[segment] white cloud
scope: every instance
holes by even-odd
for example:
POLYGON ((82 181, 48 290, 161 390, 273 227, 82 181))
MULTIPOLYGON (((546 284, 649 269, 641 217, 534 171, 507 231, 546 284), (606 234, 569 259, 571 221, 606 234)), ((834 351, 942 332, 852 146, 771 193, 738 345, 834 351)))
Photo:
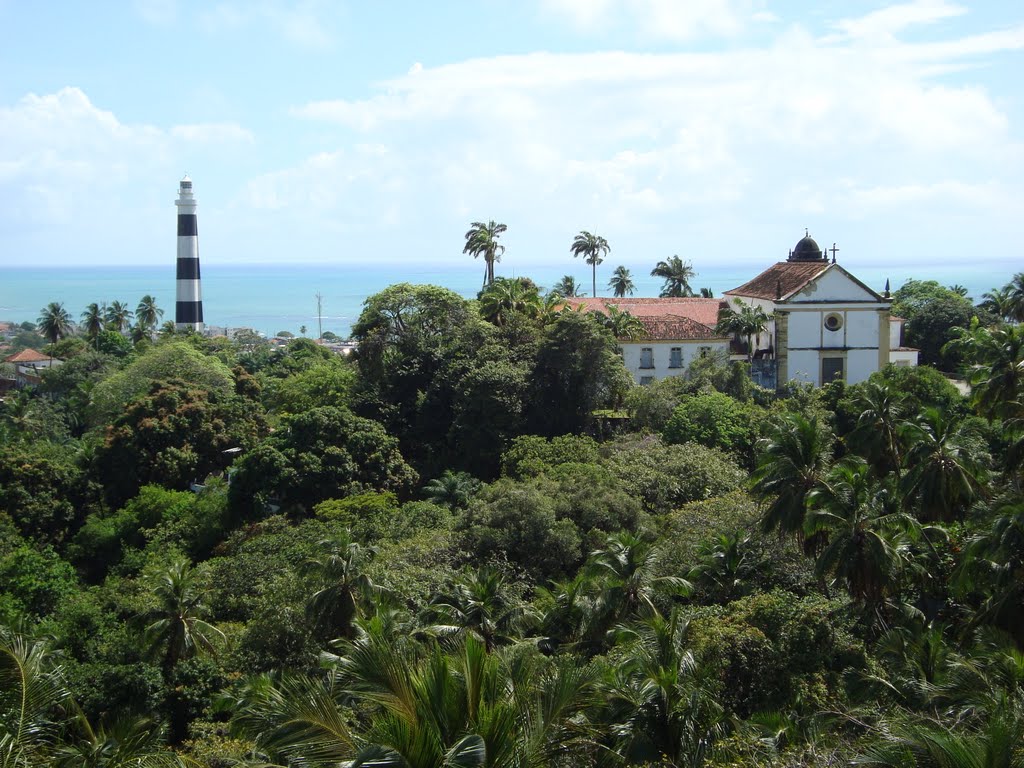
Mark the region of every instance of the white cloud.
POLYGON ((967 10, 962 6, 943 0, 915 0, 911 2, 889 6, 860 17, 840 20, 833 25, 849 38, 876 40, 891 40, 895 34, 910 26, 920 24, 930 24, 965 14, 967 10))
POLYGON ((137 12, 146 22, 155 26, 167 26, 176 20, 178 12, 178 0, 134 0, 134 6, 137 12))
POLYGON ((547 15, 565 19, 580 32, 603 32, 613 29, 618 33, 630 29, 643 38, 656 40, 687 41, 702 36, 733 36, 739 33, 753 16, 752 3, 744 0, 541 0, 541 10, 547 15))

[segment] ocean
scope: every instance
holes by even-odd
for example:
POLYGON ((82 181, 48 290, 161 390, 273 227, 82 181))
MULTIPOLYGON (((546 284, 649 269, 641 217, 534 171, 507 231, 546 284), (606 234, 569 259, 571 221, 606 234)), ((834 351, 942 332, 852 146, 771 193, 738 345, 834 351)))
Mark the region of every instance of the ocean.
MULTIPOLYGON (((314 337, 317 330, 317 293, 322 294, 323 330, 347 337, 367 297, 392 284, 402 282, 442 285, 469 299, 475 297, 481 285, 484 264, 467 258, 464 264, 425 265, 412 263, 392 264, 222 264, 202 262, 202 285, 205 323, 230 328, 249 327, 269 336, 283 330, 298 334, 302 326, 314 337)), ((62 302, 75 321, 89 303, 121 300, 133 308, 144 295, 151 294, 165 311, 164 320, 173 319, 175 296, 175 264, 166 266, 124 266, 27 268, 0 267, 0 320, 34 321, 50 301, 62 302)), ((976 301, 984 292, 1007 283, 1014 270, 1007 262, 957 267, 900 269, 843 265, 862 281, 880 292, 888 278, 894 291, 908 278, 935 279, 946 285, 962 284, 976 301)), ((591 272, 584 263, 567 258, 564 263, 516 268, 509 261, 496 265, 496 276, 527 276, 545 288, 570 273, 590 296, 591 272)), ((729 265, 704 268, 695 263, 698 273, 693 288, 709 287, 718 295, 751 279, 768 265, 729 265)), ((636 296, 657 296, 662 282, 648 275, 653 263, 627 264, 637 288, 636 296)), ((606 284, 619 261, 608 260, 598 268, 598 296, 611 296, 606 284)))

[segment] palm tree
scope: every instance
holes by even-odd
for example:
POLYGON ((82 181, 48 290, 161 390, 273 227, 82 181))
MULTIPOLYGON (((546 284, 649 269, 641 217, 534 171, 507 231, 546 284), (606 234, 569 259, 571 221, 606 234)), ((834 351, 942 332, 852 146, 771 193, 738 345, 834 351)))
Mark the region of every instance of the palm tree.
POLYGON ((483 290, 480 296, 480 310, 482 318, 499 326, 505 325, 511 315, 518 313, 530 318, 536 318, 541 314, 542 304, 536 287, 522 278, 498 278, 483 290))
POLYGON ((982 300, 979 306, 997 316, 1001 321, 1006 322, 1013 318, 1015 309, 1015 296, 1010 284, 1001 288, 997 288, 982 294, 982 300))
POLYGON ((613 305, 606 305, 606 313, 594 311, 593 316, 618 339, 625 339, 634 340, 644 337, 647 333, 647 329, 641 320, 627 311, 621 310, 613 305))
POLYGON ((135 311, 135 317, 138 323, 142 324, 145 328, 156 328, 164 314, 164 310, 157 306, 155 298, 147 294, 140 301, 135 311))
POLYGON ((716 328, 719 332, 736 334, 745 337, 747 341, 747 348, 748 362, 753 360, 755 349, 755 339, 764 330, 770 318, 761 307, 744 304, 738 297, 734 301, 739 310, 739 312, 727 307, 723 307, 719 314, 718 322, 716 328))
POLYGON ((587 295, 579 290, 580 286, 571 275, 565 275, 551 288, 551 294, 557 294, 565 298, 581 298, 587 295))
POLYGON ((825 533, 829 539, 816 560, 816 573, 820 579, 832 574, 843 583, 852 599, 879 609, 885 599, 898 593, 905 570, 911 565, 909 547, 911 535, 920 531, 913 517, 899 510, 893 510, 887 489, 873 481, 867 463, 858 457, 851 457, 838 464, 830 471, 823 484, 808 494, 809 509, 805 524, 805 534, 825 533))
POLYGON ((162 665, 167 677, 179 662, 206 653, 215 653, 216 641, 225 639, 221 631, 201 618, 206 612, 203 592, 199 589, 188 561, 182 558, 172 562, 159 576, 152 593, 157 605, 146 614, 145 640, 151 655, 162 657, 162 665))
POLYGON ((128 328, 132 317, 132 312, 124 302, 118 301, 114 301, 106 310, 105 320, 108 329, 121 333, 125 332, 128 328))
POLYGON ((690 571, 687 577, 692 583, 710 596, 715 602, 726 603, 733 599, 743 584, 756 571, 756 565, 750 554, 750 538, 738 532, 720 534, 713 539, 702 544, 698 553, 700 560, 690 571))
POLYGON ((468 634, 483 642, 486 650, 489 654, 499 645, 506 645, 518 638, 533 616, 522 603, 513 598, 502 574, 495 567, 483 566, 477 570, 466 572, 456 582, 449 593, 437 595, 431 600, 427 613, 430 621, 435 622, 427 628, 430 633, 442 637, 460 636, 468 634))
POLYGON ((468 473, 462 472, 455 472, 449 469, 444 472, 441 476, 430 481, 423 488, 423 496, 434 503, 449 507, 451 509, 464 509, 469 506, 469 502, 481 487, 481 482, 468 473))
POLYGON ((69 704, 70 698, 61 667, 56 665, 46 643, 0 627, 0 768, 30 768, 50 764, 48 759, 51 746, 62 731, 62 709, 69 704))
POLYGON ((689 281, 696 276, 690 261, 684 262, 677 254, 666 260, 659 261, 651 272, 652 276, 659 277, 665 280, 660 297, 689 297, 694 295, 689 281))
POLYGON ((962 425, 937 409, 927 408, 916 422, 906 423, 902 432, 909 445, 906 463, 908 468, 903 485, 904 498, 915 500, 922 520, 949 522, 960 520, 973 503, 985 493, 987 472, 975 440, 965 433, 962 425))
POLYGON ((607 703, 607 722, 602 730, 615 735, 617 754, 624 756, 629 764, 662 765, 677 768, 700 768, 707 765, 716 741, 728 732, 725 710, 701 684, 701 670, 691 651, 684 649, 687 624, 679 618, 679 611, 673 611, 669 618, 653 613, 635 624, 616 633, 616 639, 627 651, 601 687, 607 703))
POLYGON ((463 254, 472 254, 474 258, 483 255, 485 262, 485 276, 484 285, 491 285, 494 280, 494 262, 499 260, 505 248, 497 243, 498 237, 507 230, 507 226, 491 220, 486 223, 480 222, 473 222, 470 229, 465 235, 466 242, 463 250, 463 254))
POLYGON ((628 617, 657 613, 654 601, 657 595, 672 596, 690 594, 693 585, 681 576, 658 576, 660 554, 648 536, 636 536, 626 531, 608 537, 603 549, 592 551, 583 572, 597 591, 592 628, 591 642, 601 642, 605 630, 628 617))
POLYGON ((104 324, 104 311, 97 303, 93 302, 87 306, 87 309, 81 314, 82 322, 82 326, 87 336, 94 344, 98 344, 98 335, 103 330, 104 324))
POLYGON ((587 264, 592 265, 592 284, 593 296, 597 297, 596 284, 596 267, 603 262, 603 257, 610 253, 610 246, 604 238, 586 231, 581 231, 574 239, 570 249, 574 257, 584 256, 587 264))
POLYGON ((182 768, 195 765, 193 761, 186 763, 183 758, 166 747, 164 743, 166 728, 149 717, 121 716, 109 724, 102 723, 96 728, 89 724, 83 715, 76 720, 84 736, 80 740, 60 746, 56 751, 53 765, 57 768, 182 768))
POLYGON ((381 591, 362 569, 377 553, 372 547, 364 547, 352 539, 350 532, 346 531, 334 538, 322 540, 317 544, 323 554, 318 558, 312 559, 305 565, 305 573, 313 577, 319 587, 311 596, 307 604, 307 613, 315 624, 328 630, 333 636, 352 637, 354 631, 353 622, 358 615, 360 603, 371 602, 373 596, 381 591))
POLYGON ((1017 322, 1024 322, 1024 272, 1018 272, 1014 276, 1006 286, 1009 290, 1011 295, 1011 319, 1017 322))
POLYGON ((905 409, 905 397, 888 382, 881 382, 871 379, 862 385, 854 399, 854 407, 859 410, 856 426, 846 438, 847 442, 852 449, 871 463, 880 477, 890 472, 895 472, 899 478, 903 457, 903 445, 900 428, 904 421, 905 409))
POLYGON ((37 322, 39 332, 52 344, 65 337, 71 333, 72 326, 69 313, 64 308, 63 303, 57 302, 51 302, 42 310, 37 322))
POLYGON ((766 504, 762 518, 762 526, 765 531, 777 530, 780 535, 794 535, 803 539, 808 495, 821 483, 830 465, 831 452, 827 433, 821 428, 816 417, 809 419, 799 413, 787 413, 770 426, 766 437, 758 441, 756 448, 756 466, 750 480, 753 493, 766 504))
POLYGON ((630 271, 624 266, 619 266, 614 270, 613 275, 609 282, 609 286, 613 291, 613 296, 617 298, 621 298, 628 295, 631 296, 635 293, 635 286, 631 278, 630 271))

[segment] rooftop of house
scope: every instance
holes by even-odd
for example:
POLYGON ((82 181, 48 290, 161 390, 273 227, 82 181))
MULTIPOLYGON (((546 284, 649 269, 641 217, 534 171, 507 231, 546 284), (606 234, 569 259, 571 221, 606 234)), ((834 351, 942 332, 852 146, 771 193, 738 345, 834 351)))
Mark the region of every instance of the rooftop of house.
POLYGON ((586 311, 607 312, 610 305, 635 317, 645 326, 647 333, 641 338, 652 341, 661 340, 699 340, 725 337, 715 331, 720 309, 726 304, 720 299, 697 297, 675 298, 575 298, 566 299, 566 303, 574 308, 581 307, 586 311))
POLYGON ((47 361, 51 360, 51 357, 29 348, 4 358, 4 362, 11 363, 29 363, 47 361))
POLYGON ((831 266, 827 261, 788 261, 776 263, 748 282, 727 292, 728 295, 733 295, 773 301, 784 298, 803 289, 806 285, 831 266))

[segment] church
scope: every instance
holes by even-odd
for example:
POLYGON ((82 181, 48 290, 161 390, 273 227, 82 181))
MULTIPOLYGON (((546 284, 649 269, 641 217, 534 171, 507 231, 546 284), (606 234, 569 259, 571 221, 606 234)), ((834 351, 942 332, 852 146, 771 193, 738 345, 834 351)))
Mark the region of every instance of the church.
POLYGON ((752 359, 751 374, 759 384, 775 389, 793 381, 818 386, 838 379, 854 385, 887 365, 916 366, 919 351, 902 345, 903 319, 891 316, 888 288, 881 295, 836 263, 834 247, 831 260, 808 234, 789 252, 787 260, 775 263, 747 283, 726 292, 723 299, 697 298, 574 299, 573 303, 603 312, 608 305, 631 313, 642 322, 646 331, 640 338, 620 341, 624 361, 638 384, 647 384, 661 378, 682 374, 693 357, 723 351, 736 360, 752 359), (722 310, 742 311, 744 306, 761 309, 768 318, 761 332, 751 339, 753 349, 745 349, 747 340, 716 331, 717 319, 722 310))

